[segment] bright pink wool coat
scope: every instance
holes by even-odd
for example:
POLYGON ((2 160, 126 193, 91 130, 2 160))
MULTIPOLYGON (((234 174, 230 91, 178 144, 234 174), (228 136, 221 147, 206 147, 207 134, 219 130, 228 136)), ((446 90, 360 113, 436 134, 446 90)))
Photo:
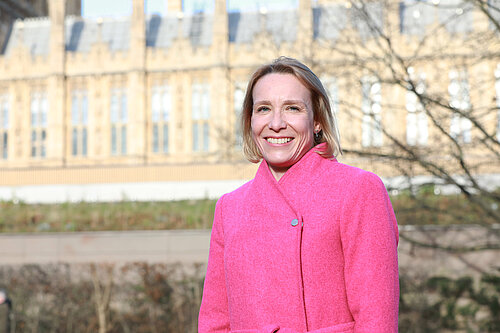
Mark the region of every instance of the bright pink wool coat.
POLYGON ((262 162, 254 179, 236 190, 221 197, 216 206, 210 246, 209 259, 199 319, 199 332, 268 333, 276 332, 283 333, 310 332, 321 333, 344 332, 397 332, 399 291, 397 253, 398 231, 395 216, 384 185, 376 175, 323 157, 316 153, 321 146, 312 149, 276 182, 265 161, 262 162))

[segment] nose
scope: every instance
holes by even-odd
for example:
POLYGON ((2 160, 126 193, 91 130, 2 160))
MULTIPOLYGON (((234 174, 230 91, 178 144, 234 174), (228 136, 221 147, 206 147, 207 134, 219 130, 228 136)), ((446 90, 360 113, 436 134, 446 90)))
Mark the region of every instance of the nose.
POLYGON ((281 130, 282 129, 286 128, 286 122, 281 111, 274 111, 272 114, 270 121, 268 125, 269 129, 273 129, 272 130, 277 132, 281 130))

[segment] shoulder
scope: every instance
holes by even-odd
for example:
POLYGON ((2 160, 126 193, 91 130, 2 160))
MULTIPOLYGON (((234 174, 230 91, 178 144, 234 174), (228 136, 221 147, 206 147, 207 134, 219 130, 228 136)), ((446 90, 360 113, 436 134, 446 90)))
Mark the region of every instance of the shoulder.
POLYGON ((335 185, 337 189, 345 189, 350 191, 354 188, 379 188, 385 190, 385 186, 380 177, 374 173, 363 169, 338 162, 335 160, 331 160, 325 159, 321 173, 320 177, 322 182, 332 185, 335 185))
POLYGON ((247 196, 254 181, 254 179, 251 180, 245 183, 236 189, 232 191, 225 194, 224 197, 226 197, 226 200, 236 199, 237 200, 241 198, 242 197, 247 196))
POLYGON ((236 189, 221 196, 217 202, 218 209, 224 209, 224 207, 235 207, 237 203, 241 202, 249 195, 251 186, 254 181, 254 178, 236 189))
POLYGON ((386 187, 382 180, 379 176, 372 172, 340 163, 336 163, 334 177, 338 178, 335 184, 329 186, 335 186, 338 190, 342 203, 342 213, 351 216, 357 212, 369 210, 375 216, 377 212, 386 211, 388 207, 392 208, 386 187))

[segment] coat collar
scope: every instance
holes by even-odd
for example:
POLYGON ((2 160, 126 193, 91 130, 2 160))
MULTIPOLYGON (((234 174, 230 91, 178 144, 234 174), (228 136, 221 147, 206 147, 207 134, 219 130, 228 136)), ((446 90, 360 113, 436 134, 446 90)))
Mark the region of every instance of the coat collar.
POLYGON ((266 161, 262 161, 254 178, 257 191, 263 194, 266 198, 270 197, 272 193, 276 191, 286 204, 294 213, 296 217, 301 217, 300 210, 301 204, 296 200, 300 200, 299 193, 305 193, 313 189, 316 179, 323 173, 322 169, 330 162, 336 162, 336 158, 326 158, 318 154, 318 151, 323 151, 326 147, 326 143, 322 143, 312 148, 296 163, 289 168, 281 178, 277 181, 271 171, 266 161))
POLYGON ((288 183, 293 183, 301 179, 307 179, 311 180, 319 176, 320 172, 319 168, 322 162, 328 160, 337 161, 334 157, 330 158, 326 158, 320 155, 318 152, 325 150, 327 145, 326 143, 321 143, 312 148, 296 163, 290 167, 278 181, 274 177, 266 161, 262 161, 258 169, 255 179, 260 182, 263 181, 277 185, 280 187, 286 187, 288 183))

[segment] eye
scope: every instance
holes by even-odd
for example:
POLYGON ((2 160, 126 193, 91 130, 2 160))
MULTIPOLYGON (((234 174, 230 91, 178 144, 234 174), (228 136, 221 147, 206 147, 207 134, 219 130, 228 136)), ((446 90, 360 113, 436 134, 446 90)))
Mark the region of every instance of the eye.
POLYGON ((270 111, 270 108, 267 106, 260 106, 254 111, 257 112, 265 112, 270 111))
POLYGON ((298 106, 294 105, 291 105, 286 108, 286 109, 293 112, 297 112, 301 110, 302 109, 298 106))

